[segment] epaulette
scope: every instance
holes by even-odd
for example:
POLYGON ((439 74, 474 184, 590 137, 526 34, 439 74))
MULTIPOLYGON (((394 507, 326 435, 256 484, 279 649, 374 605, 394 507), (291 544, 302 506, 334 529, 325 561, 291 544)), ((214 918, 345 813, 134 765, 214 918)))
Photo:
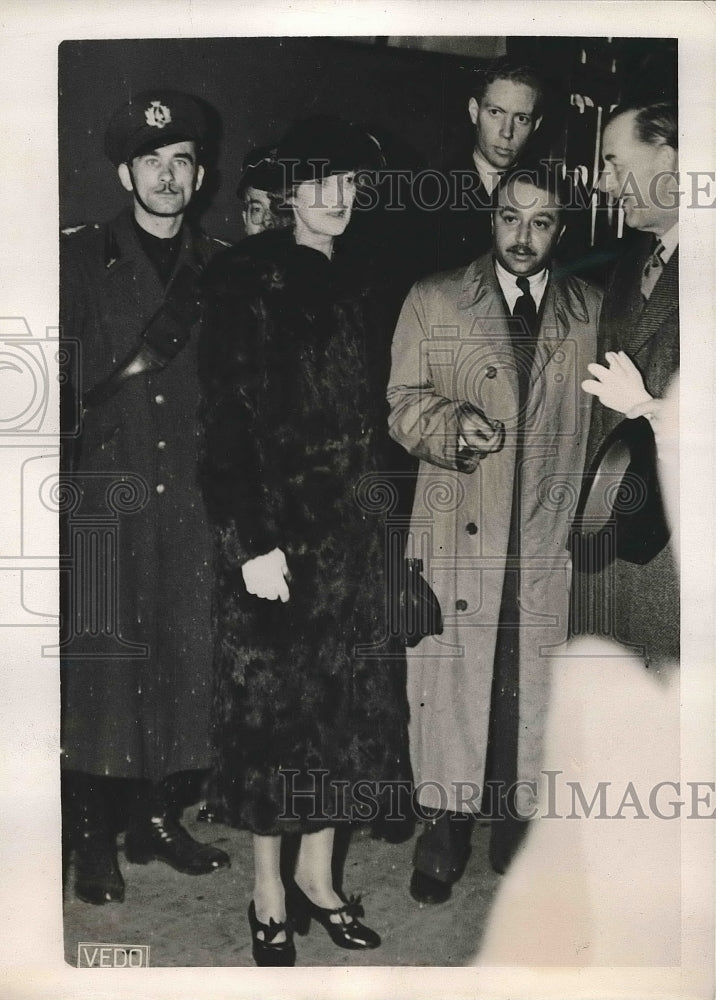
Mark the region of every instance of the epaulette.
POLYGON ((228 241, 221 239, 217 237, 209 237, 210 242, 224 248, 230 248, 233 244, 228 241))
POLYGON ((87 223, 78 225, 66 227, 61 229, 61 235, 67 237, 73 236, 81 232, 96 230, 100 229, 100 223, 87 223))

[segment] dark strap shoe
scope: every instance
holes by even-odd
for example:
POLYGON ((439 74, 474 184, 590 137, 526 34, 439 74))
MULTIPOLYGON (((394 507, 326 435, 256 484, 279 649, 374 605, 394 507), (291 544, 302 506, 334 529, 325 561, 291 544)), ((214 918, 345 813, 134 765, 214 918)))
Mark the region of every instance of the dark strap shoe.
POLYGON ((161 860, 183 874, 194 875, 203 875, 231 865, 229 856, 223 851, 209 844, 202 843, 194 839, 178 821, 168 816, 160 816, 129 824, 125 840, 125 854, 128 861, 135 864, 146 864, 153 860, 161 860))
POLYGON ((296 958, 296 953, 290 921, 277 922, 271 918, 268 925, 261 923, 256 916, 255 905, 253 899, 249 905, 248 916, 252 937, 252 952, 255 963, 260 967, 294 967, 296 958), (285 941, 274 940, 282 931, 285 935, 285 941))
POLYGON ((336 908, 325 908, 317 905, 293 882, 286 891, 286 899, 292 924, 299 935, 305 936, 308 932, 312 918, 323 926, 335 944, 341 948, 355 950, 375 949, 381 945, 381 938, 375 931, 360 922, 357 917, 364 917, 364 910, 359 897, 352 897, 341 906, 336 908))

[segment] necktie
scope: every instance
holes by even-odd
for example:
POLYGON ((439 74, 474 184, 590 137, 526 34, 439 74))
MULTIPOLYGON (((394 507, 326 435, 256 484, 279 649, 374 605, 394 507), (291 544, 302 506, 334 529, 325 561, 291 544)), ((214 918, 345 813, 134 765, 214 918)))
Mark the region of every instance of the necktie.
POLYGON ((512 315, 516 318, 520 318, 522 328, 519 333, 532 339, 536 338, 537 330, 537 311, 535 302, 531 295, 529 279, 525 276, 516 278, 516 284, 522 293, 515 302, 512 315))
POLYGON ((663 270, 664 266, 661 256, 664 250, 664 246, 660 239, 658 240, 651 255, 647 261, 643 271, 641 283, 641 293, 645 300, 649 299, 658 280, 663 270))

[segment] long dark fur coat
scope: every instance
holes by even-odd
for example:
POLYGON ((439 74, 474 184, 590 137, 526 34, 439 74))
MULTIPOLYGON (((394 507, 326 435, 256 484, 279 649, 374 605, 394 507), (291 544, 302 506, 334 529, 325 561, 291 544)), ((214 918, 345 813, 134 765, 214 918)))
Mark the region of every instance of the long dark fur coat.
POLYGON ((385 435, 386 331, 382 328, 371 289, 354 262, 337 253, 332 261, 313 249, 296 245, 291 231, 255 236, 217 257, 207 275, 208 322, 199 357, 204 394, 202 484, 216 539, 214 732, 219 787, 230 821, 260 834, 315 829, 342 819, 370 818, 376 787, 354 785, 408 777, 407 712, 400 652, 387 637, 384 492, 381 487, 379 450, 385 435), (290 573, 290 601, 284 604, 247 595, 240 565, 276 547, 284 551, 290 573))

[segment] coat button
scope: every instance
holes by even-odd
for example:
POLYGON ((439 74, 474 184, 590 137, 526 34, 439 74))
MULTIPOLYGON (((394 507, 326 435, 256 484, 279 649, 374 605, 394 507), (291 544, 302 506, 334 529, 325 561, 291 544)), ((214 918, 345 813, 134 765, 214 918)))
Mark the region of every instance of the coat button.
POLYGON ((486 377, 489 379, 494 379, 497 375, 497 369, 493 366, 489 366, 486 370, 486 377))
POLYGON ((463 611, 467 610, 468 605, 466 600, 462 599, 457 599, 455 606, 457 611, 463 611))
POLYGON ((161 394, 157 394, 154 399, 155 403, 159 405, 163 404, 165 401, 165 397, 161 394))
POLYGON ((166 441, 162 440, 161 440, 157 442, 157 448, 161 450, 165 449, 166 447, 166 441))
POLYGON ((468 534, 472 535, 476 534, 478 530, 477 525, 473 522, 469 522, 466 526, 466 530, 468 534))
POLYGON ((155 487, 157 494, 163 494, 165 491, 165 485, 161 483, 160 483, 155 487))

